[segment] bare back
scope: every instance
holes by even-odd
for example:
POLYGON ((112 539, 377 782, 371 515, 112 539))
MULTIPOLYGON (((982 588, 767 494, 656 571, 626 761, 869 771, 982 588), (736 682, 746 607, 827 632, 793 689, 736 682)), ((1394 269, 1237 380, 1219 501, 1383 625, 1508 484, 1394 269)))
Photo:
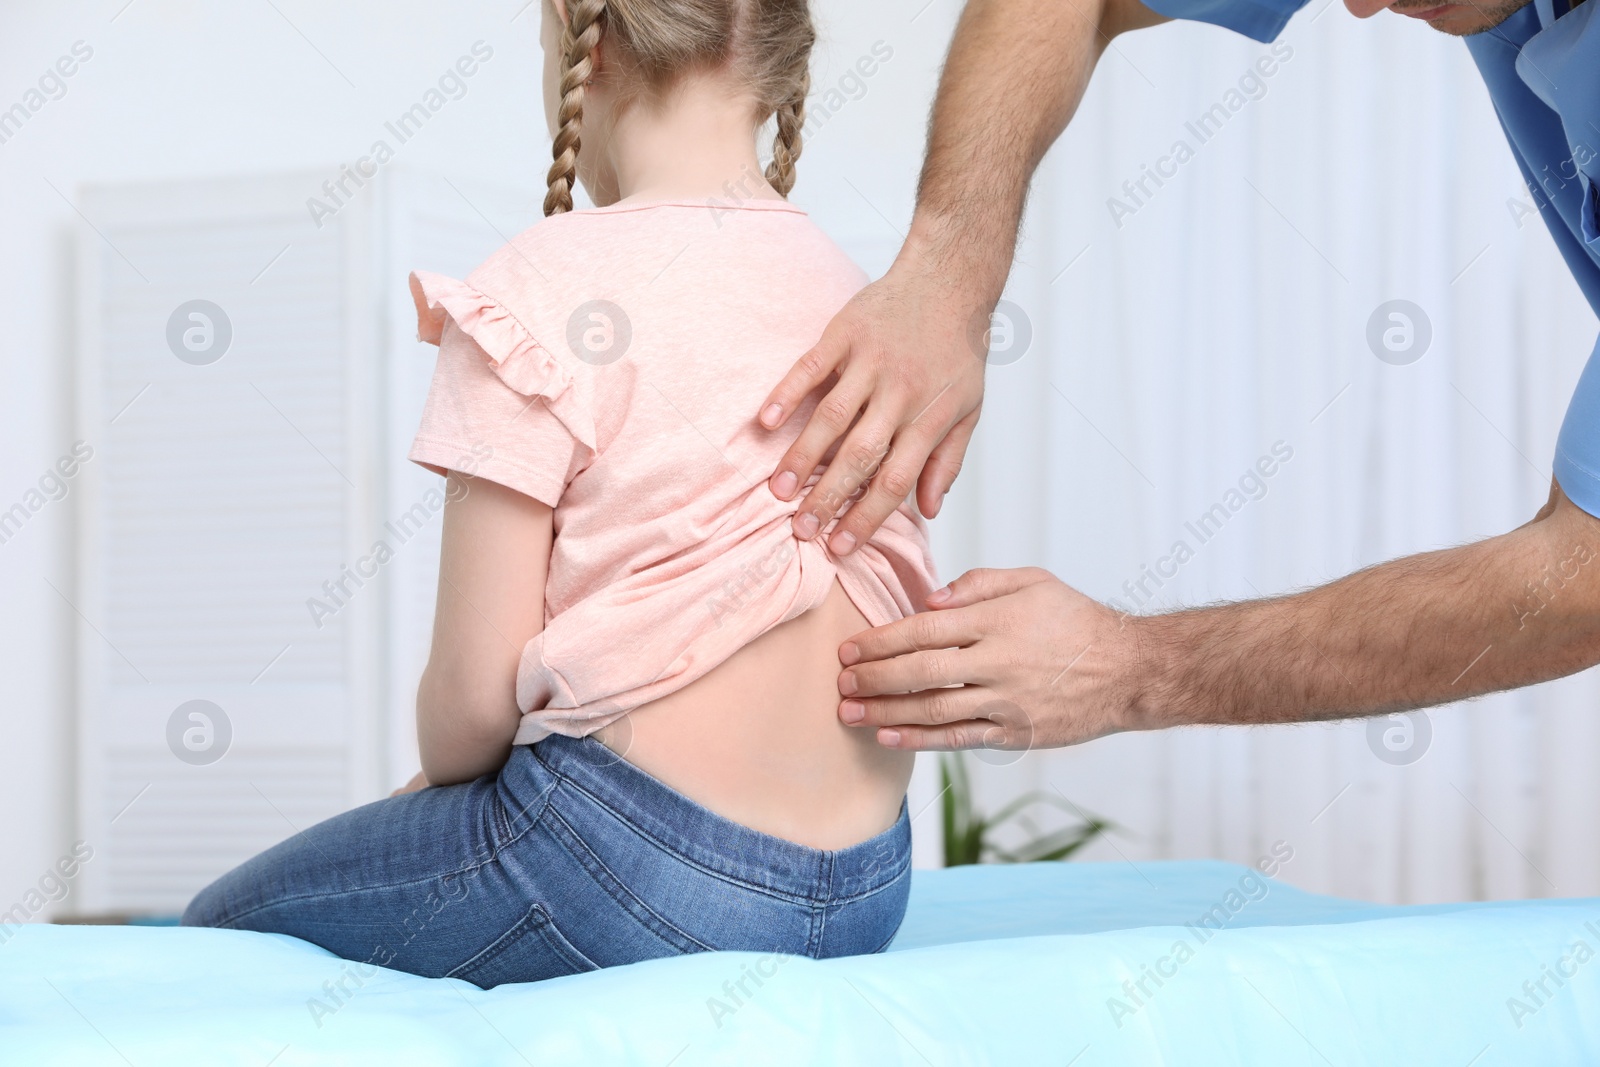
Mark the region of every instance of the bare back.
POLYGON ((836 849, 863 841, 889 828, 897 817, 910 775, 913 755, 879 747, 870 731, 850 730, 837 720, 838 645, 869 624, 836 582, 822 605, 763 634, 699 680, 620 719, 595 735, 605 744, 654 777, 720 815, 760 831, 817 848, 836 849))

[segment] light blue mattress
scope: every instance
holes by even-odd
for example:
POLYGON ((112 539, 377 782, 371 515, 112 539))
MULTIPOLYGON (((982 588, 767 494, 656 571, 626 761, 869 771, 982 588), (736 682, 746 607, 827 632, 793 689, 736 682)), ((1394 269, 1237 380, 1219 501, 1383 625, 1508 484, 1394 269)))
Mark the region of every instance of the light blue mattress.
POLYGON ((705 1064, 1254 1064, 1600 1065, 1600 899, 1386 908, 1306 894, 1225 863, 1203 862, 964 868, 916 874, 907 921, 889 953, 825 962, 734 954, 683 957, 486 992, 462 982, 378 971, 356 983, 346 963, 285 936, 155 927, 23 927, 0 947, 0 1063, 96 1065, 248 1064, 256 1067, 340 1063, 407 1065, 705 1064))

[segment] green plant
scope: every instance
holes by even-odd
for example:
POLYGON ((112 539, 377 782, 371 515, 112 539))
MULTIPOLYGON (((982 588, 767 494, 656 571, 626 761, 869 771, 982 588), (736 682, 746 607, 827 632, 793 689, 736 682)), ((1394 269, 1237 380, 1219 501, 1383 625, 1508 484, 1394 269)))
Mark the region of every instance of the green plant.
POLYGON ((1041 791, 1031 791, 1009 802, 992 815, 985 815, 976 808, 964 753, 943 753, 939 759, 944 838, 944 862, 946 867, 987 862, 1014 863, 1064 860, 1113 826, 1109 821, 1092 817, 1062 828, 1039 835, 1027 814, 1040 804, 1081 813, 1069 800, 1041 791), (1006 848, 993 842, 993 831, 1014 821, 1035 835, 1018 846, 1006 848))

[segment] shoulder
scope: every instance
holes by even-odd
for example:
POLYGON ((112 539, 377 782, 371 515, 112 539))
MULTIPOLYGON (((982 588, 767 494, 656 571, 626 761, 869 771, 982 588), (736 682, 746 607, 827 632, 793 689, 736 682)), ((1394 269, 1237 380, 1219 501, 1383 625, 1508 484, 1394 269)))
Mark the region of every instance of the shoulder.
POLYGON ((672 228, 647 212, 578 211, 560 214, 540 220, 496 250, 468 275, 465 282, 503 306, 533 334, 561 357, 576 356, 564 342, 569 330, 588 321, 591 308, 620 300, 625 292, 643 286, 681 247, 672 228))
POLYGON ((542 221, 499 248, 463 279, 423 270, 414 271, 408 279, 417 315, 418 339, 438 345, 451 323, 477 346, 496 377, 518 394, 542 399, 580 442, 592 450, 596 446, 589 378, 567 344, 568 324, 575 312, 572 259, 576 252, 574 227, 561 217, 542 221))
POLYGON ((543 219, 508 240, 468 274, 465 281, 492 296, 546 298, 563 288, 573 269, 593 260, 585 252, 590 230, 588 217, 565 214, 543 219))

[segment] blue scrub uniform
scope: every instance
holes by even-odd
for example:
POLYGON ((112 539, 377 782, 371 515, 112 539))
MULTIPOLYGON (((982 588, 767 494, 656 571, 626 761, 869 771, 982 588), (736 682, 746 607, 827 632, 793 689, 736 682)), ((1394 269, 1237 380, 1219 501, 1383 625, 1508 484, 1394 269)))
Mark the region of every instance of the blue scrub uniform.
MULTIPOLYGON (((1464 39, 1489 91, 1506 136, 1543 219, 1591 307, 1600 315, 1600 0, 1588 0, 1571 7, 1568 0, 1534 0, 1498 27, 1464 39)), ((1558 436, 1554 475, 1568 498, 1590 514, 1600 516, 1600 344, 1600 338, 1582 374, 1558 436)), ((1264 43, 1273 40, 1307 0, 1143 0, 1154 11, 1173 18, 1203 21, 1233 30, 1264 43)))

